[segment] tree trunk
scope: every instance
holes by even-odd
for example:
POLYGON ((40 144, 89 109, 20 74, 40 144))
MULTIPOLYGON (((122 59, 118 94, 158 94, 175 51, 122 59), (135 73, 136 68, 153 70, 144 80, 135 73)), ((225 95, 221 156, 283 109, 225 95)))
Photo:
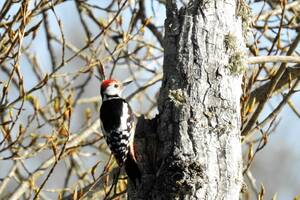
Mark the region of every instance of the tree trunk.
POLYGON ((165 34, 164 45, 165 53, 163 69, 164 75, 158 105, 160 114, 153 120, 140 119, 137 128, 136 140, 140 166, 143 172, 142 182, 136 192, 129 186, 128 199, 215 199, 238 200, 242 182, 242 163, 240 133, 240 110, 241 78, 239 74, 243 65, 243 56, 244 44, 242 32, 242 23, 236 13, 236 0, 211 0, 207 1, 193 0, 185 7, 177 11, 176 0, 168 0, 167 5, 167 18, 165 22, 165 34))

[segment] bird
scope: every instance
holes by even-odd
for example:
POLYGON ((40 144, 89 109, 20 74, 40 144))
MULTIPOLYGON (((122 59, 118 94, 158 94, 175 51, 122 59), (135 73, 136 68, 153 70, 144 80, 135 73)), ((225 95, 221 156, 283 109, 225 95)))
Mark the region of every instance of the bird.
POLYGON ((123 84, 117 80, 112 79, 102 80, 101 87, 101 92, 102 102, 100 110, 100 115, 101 125, 105 139, 120 168, 124 167, 127 175, 136 188, 137 183, 141 181, 141 173, 137 164, 136 156, 134 150, 135 119, 135 116, 130 106, 126 100, 122 97, 123 87, 131 82, 123 83, 123 84))

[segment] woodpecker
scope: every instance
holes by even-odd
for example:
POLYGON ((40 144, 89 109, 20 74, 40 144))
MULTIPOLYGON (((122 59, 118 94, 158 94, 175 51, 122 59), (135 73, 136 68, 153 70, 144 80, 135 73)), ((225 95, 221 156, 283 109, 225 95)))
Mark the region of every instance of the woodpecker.
POLYGON ((103 134, 104 134, 107 143, 119 166, 122 167, 124 166, 127 174, 129 178, 133 183, 136 187, 137 181, 141 180, 141 174, 136 162, 136 156, 135 158, 134 148, 135 118, 134 114, 130 106, 126 100, 121 97, 123 89, 124 84, 123 84, 116 80, 103 80, 101 86, 101 91, 102 103, 100 111, 100 119, 102 123, 103 134))

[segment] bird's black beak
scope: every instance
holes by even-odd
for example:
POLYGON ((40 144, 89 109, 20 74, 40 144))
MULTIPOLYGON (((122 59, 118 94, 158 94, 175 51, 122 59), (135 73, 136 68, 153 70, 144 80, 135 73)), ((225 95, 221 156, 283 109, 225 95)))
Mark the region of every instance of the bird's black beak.
POLYGON ((133 80, 131 80, 129 81, 123 82, 122 85, 125 86, 126 86, 133 82, 133 80))

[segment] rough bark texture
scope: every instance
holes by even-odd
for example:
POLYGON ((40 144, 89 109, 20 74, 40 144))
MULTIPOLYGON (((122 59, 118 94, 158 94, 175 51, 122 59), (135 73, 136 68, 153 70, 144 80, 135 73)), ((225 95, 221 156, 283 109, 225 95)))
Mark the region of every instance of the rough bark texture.
POLYGON ((242 167, 240 135, 240 110, 241 78, 237 74, 233 65, 240 62, 233 62, 232 57, 244 46, 242 34, 242 23, 236 15, 236 0, 216 0, 202 1, 198 0, 192 1, 183 9, 177 10, 175 1, 169 0, 167 4, 167 18, 165 22, 166 29, 164 43, 165 52, 164 65, 164 76, 159 101, 159 115, 153 120, 140 119, 137 128, 137 149, 139 156, 140 166, 143 170, 142 182, 136 192, 129 188, 129 199, 214 199, 235 200, 239 198, 242 181, 241 171, 242 167), (234 47, 230 44, 226 44, 226 38, 229 34, 240 47, 234 47))

